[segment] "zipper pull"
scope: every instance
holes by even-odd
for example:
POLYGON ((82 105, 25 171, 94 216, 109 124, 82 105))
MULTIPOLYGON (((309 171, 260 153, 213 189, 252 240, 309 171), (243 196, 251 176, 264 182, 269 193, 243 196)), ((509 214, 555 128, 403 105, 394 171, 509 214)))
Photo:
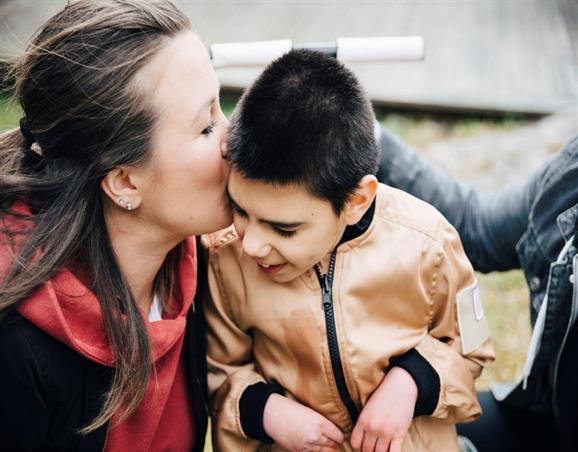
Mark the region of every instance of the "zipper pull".
POLYGON ((322 292, 325 294, 329 293, 330 291, 329 283, 327 275, 322 275, 321 278, 322 292))
POLYGON ((329 282, 327 276, 328 275, 323 275, 320 280, 322 288, 322 308, 326 311, 330 310, 332 306, 332 299, 330 291, 329 282))

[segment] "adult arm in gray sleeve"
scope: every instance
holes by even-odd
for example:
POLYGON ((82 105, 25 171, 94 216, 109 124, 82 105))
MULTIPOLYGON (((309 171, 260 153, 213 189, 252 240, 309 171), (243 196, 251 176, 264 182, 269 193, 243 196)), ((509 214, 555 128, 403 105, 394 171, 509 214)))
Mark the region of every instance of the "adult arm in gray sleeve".
POLYGON ((475 269, 482 272, 498 271, 521 267, 515 246, 528 226, 528 217, 531 205, 540 177, 540 170, 526 184, 509 187, 496 193, 480 194, 424 161, 418 154, 381 126, 379 139, 380 159, 378 178, 381 182, 408 192, 434 205, 457 229, 462 239, 465 250, 475 269))

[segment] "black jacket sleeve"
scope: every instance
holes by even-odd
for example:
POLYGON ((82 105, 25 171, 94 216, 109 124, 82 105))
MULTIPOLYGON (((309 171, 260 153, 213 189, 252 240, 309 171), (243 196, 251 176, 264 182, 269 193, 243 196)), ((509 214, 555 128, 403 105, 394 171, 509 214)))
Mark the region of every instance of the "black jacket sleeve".
POLYGON ((85 358, 64 344, 51 337, 16 313, 12 312, 0 320, 0 451, 21 452, 27 451, 58 452, 101 452, 104 446, 108 424, 86 435, 82 435, 77 431, 91 422, 101 410, 105 394, 111 383, 112 369, 100 365, 85 358))
POLYGON ((49 427, 49 413, 46 398, 46 378, 41 361, 44 355, 35 349, 22 326, 23 319, 16 316, 11 315, 0 322, 0 450, 21 451, 41 450, 46 441, 49 427))

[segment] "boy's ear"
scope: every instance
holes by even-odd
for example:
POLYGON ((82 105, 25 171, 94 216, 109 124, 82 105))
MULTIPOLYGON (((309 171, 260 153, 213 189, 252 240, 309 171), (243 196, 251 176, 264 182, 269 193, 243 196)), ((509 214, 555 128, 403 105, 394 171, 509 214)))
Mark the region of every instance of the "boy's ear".
POLYGON ((344 213, 346 222, 349 226, 358 223, 371 205, 376 195, 378 187, 378 181, 374 175, 365 175, 360 181, 354 193, 349 198, 344 208, 344 213))

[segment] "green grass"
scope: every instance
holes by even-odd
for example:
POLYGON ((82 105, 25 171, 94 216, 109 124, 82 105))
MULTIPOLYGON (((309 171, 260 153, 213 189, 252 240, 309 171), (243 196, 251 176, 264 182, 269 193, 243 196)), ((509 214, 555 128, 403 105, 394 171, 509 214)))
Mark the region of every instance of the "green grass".
POLYGON ((376 109, 376 117, 385 127, 391 130, 414 147, 420 149, 437 142, 455 138, 462 138, 478 136, 491 131, 507 131, 528 123, 528 119, 512 115, 506 115, 494 118, 477 116, 459 117, 455 115, 447 115, 401 112, 393 112, 383 109, 376 109))
POLYGON ((5 96, 0 96, 0 131, 11 128, 16 127, 20 118, 22 117, 22 112, 19 106, 9 98, 5 96))
POLYGON ((486 275, 478 274, 481 292, 481 296, 490 327, 496 356, 496 360, 493 366, 485 370, 477 383, 480 389, 486 389, 491 381, 512 381, 520 376, 523 368, 526 350, 530 340, 531 332, 529 313, 529 294, 522 272, 518 270, 502 273, 493 273, 486 275))
POLYGON ((237 103, 240 96, 238 93, 230 92, 221 92, 220 97, 220 101, 221 107, 224 113, 228 117, 230 117, 237 103))

